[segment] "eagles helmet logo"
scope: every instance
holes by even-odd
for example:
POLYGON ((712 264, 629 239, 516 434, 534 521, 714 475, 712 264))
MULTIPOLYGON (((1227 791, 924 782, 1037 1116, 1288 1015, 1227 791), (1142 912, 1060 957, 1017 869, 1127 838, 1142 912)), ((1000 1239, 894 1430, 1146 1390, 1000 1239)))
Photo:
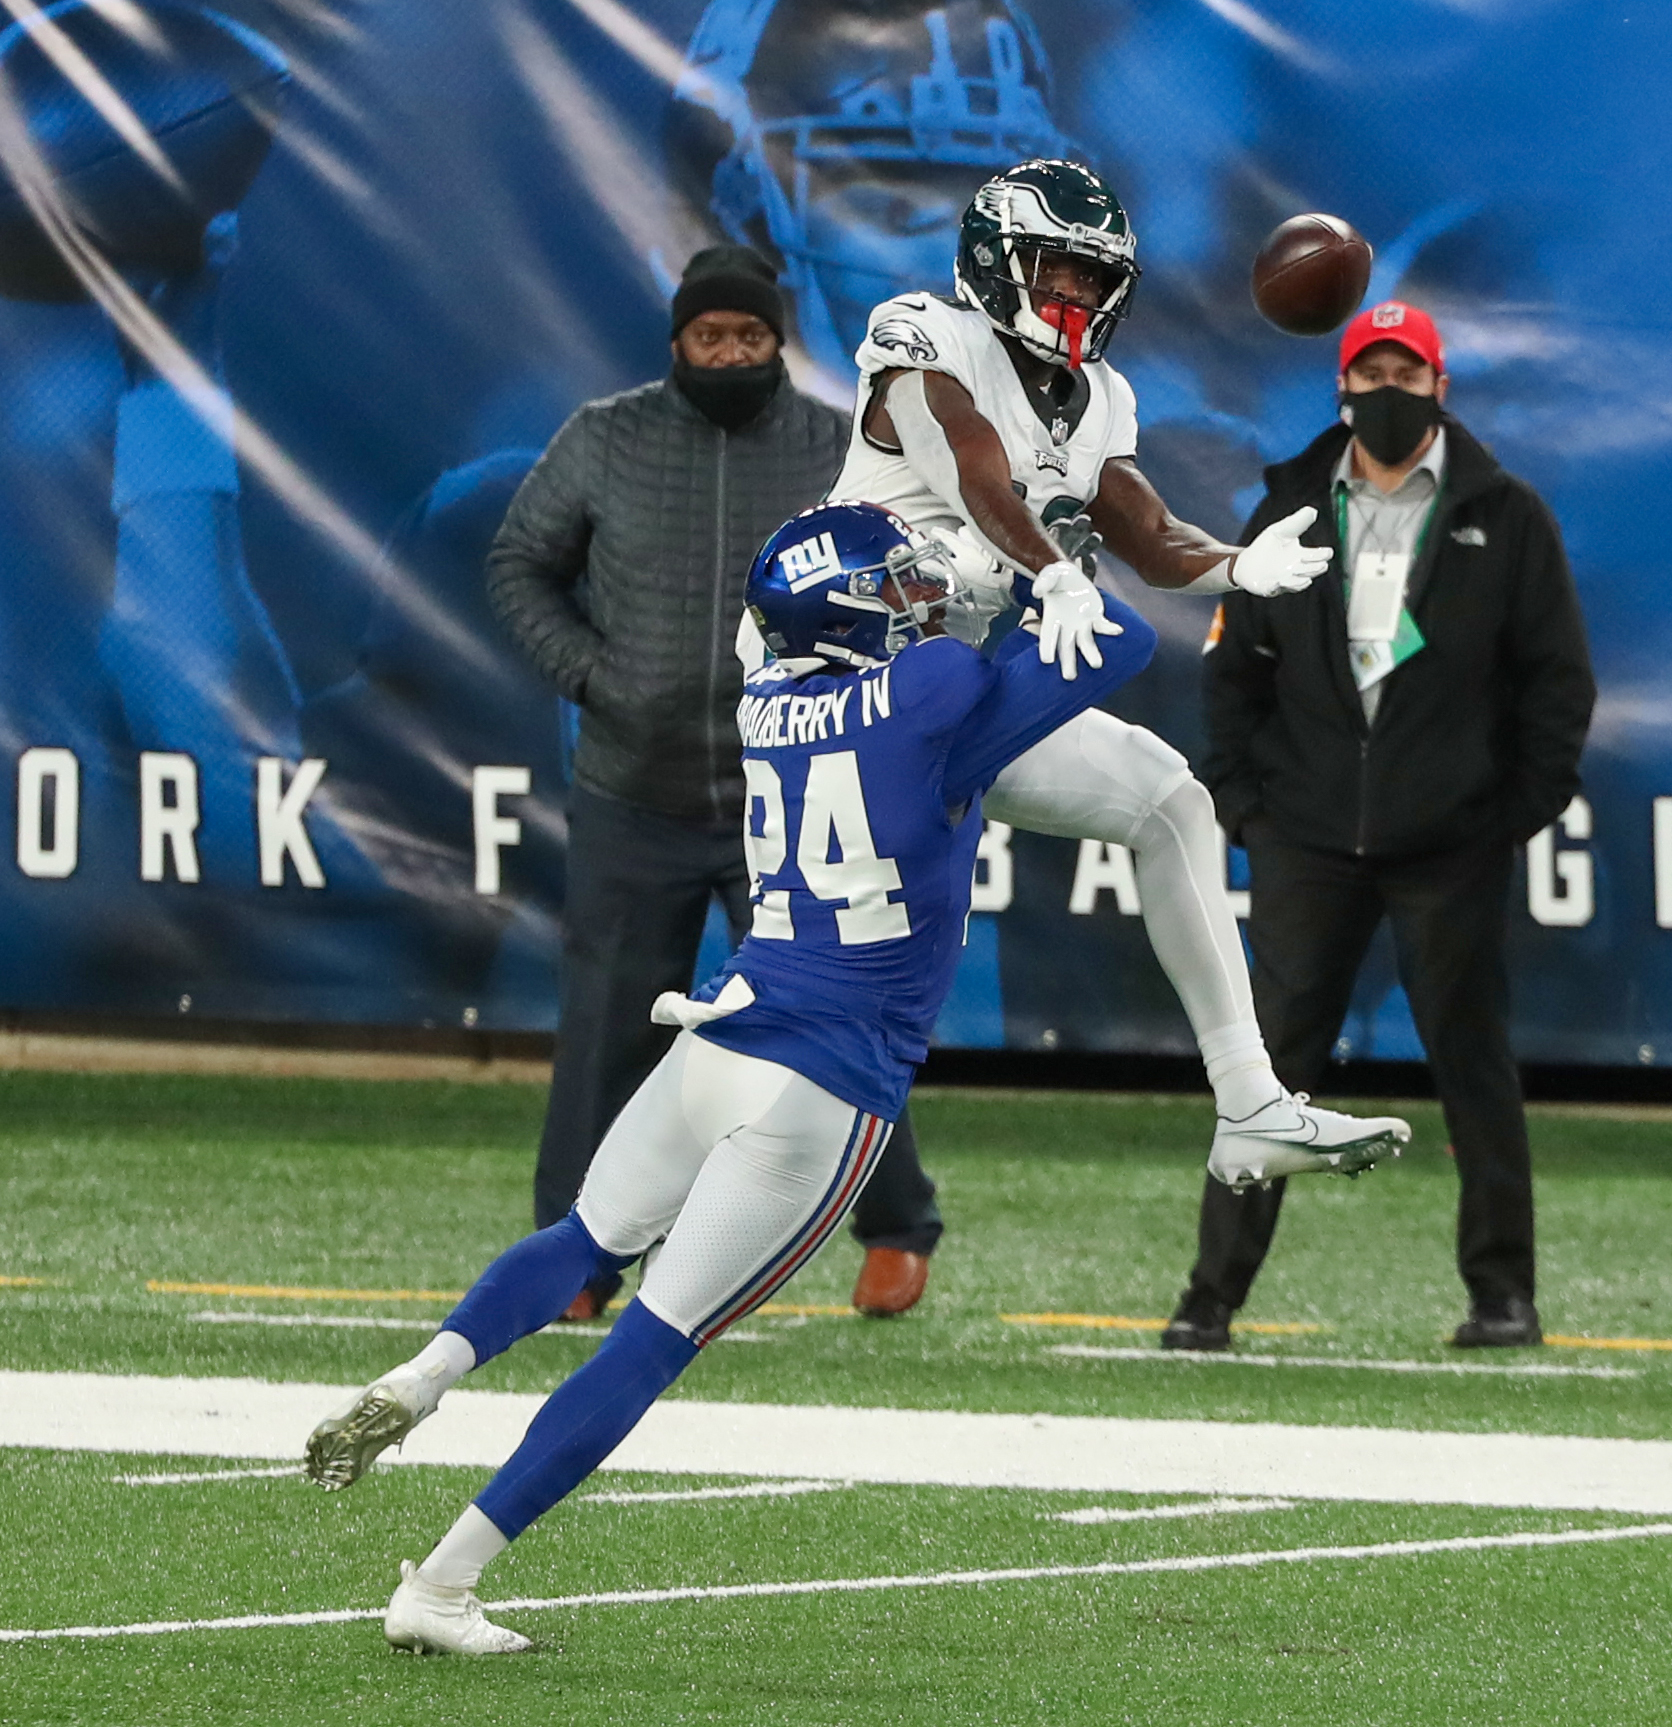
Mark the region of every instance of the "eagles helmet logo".
POLYGON ((932 363, 939 355, 933 343, 919 327, 904 318, 896 316, 883 319, 871 333, 870 340, 876 347, 901 352, 907 358, 922 364, 932 363))

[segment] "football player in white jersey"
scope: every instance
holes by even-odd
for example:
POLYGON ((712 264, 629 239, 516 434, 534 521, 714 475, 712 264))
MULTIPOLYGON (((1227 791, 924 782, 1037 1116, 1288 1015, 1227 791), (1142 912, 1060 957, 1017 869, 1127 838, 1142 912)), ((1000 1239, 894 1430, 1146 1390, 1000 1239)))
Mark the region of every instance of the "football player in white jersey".
MULTIPOLYGON (((908 293, 878 305, 856 358, 863 374, 849 455, 831 493, 884 505, 953 550, 967 606, 948 627, 978 642, 992 619, 1019 599, 1040 611, 1040 652, 1072 679, 1081 659, 1099 665, 1098 633, 1107 627, 1087 569, 1099 537, 1150 585, 1206 595, 1238 588, 1263 596, 1302 590, 1329 564, 1331 551, 1299 544, 1317 512, 1303 509, 1239 549, 1175 518, 1136 465, 1137 422, 1132 388, 1101 357, 1136 283, 1135 239, 1120 204, 1100 177, 1072 161, 1031 161, 990 180, 963 216, 954 299, 908 293)), ((1234 1188, 1302 1172, 1357 1172, 1409 1139, 1407 1124, 1388 1118, 1362 1120, 1314 1107, 1278 1084, 1256 1020, 1244 952, 1224 887, 1222 854, 1211 798, 1180 754, 1152 733, 1092 708, 1009 765, 987 795, 987 815, 1028 831, 1118 843, 1132 850, 1147 933, 1193 1024, 1219 1114, 1208 1167, 1234 1188)))

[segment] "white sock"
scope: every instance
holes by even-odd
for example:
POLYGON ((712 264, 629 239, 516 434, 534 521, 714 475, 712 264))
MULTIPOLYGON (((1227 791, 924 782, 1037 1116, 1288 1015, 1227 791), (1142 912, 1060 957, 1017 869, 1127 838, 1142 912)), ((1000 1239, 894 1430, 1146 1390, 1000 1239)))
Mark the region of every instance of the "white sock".
POLYGON ((1204 1035, 1198 1040, 1210 1084, 1214 1090, 1217 1114, 1227 1120, 1240 1122, 1280 1097, 1282 1089, 1274 1073, 1257 1024, 1244 1021, 1204 1035))
POLYGON ((509 1545, 508 1539, 475 1504, 471 1504, 418 1568, 417 1575, 427 1583, 443 1588, 474 1590, 484 1566, 509 1545))
POLYGON ((1198 782, 1189 779, 1170 793, 1132 834, 1134 862, 1147 927, 1154 950, 1177 991, 1197 1037, 1220 1117, 1242 1120, 1281 1095, 1256 1019, 1241 937, 1223 885, 1223 853, 1210 796, 1198 782))
POLYGON ((443 1394, 476 1365, 475 1349, 462 1335, 443 1330, 413 1358, 383 1377, 382 1383, 388 1383, 406 1403, 417 1408, 421 1420, 433 1413, 443 1394))

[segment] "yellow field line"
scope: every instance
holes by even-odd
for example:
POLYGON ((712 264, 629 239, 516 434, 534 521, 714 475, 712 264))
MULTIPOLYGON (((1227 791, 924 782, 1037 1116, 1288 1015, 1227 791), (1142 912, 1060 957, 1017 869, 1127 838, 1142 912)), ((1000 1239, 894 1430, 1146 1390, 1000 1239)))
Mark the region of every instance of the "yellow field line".
POLYGON ((45 1278, 21 1276, 0 1276, 0 1287, 36 1287, 43 1286, 49 1281, 45 1278))
MULTIPOLYGON (((1169 1323, 1167 1319, 1063 1313, 1037 1314, 999 1314, 1000 1319, 1009 1324, 1092 1328, 1142 1332, 1161 1332, 1169 1323)), ((1235 1321, 1237 1331, 1260 1335, 1303 1335, 1323 1332, 1327 1327, 1309 1322, 1253 1322, 1235 1321)))
POLYGON ((159 1293, 264 1298, 291 1300, 385 1301, 460 1301, 464 1292, 425 1290, 367 1290, 148 1280, 145 1286, 148 1292, 159 1293))
POLYGON ((1672 1351, 1672 1339, 1620 1338, 1599 1338, 1546 1334, 1544 1341, 1546 1345, 1567 1348, 1636 1351, 1672 1351))
MULTIPOLYGON (((386 1301, 460 1301, 464 1292, 425 1290, 368 1290, 148 1280, 145 1287, 151 1293, 208 1295, 289 1300, 386 1301)), ((852 1306, 769 1303, 754 1311, 765 1316, 853 1316, 852 1306)), ((41 1281, 0 1279, 0 1283, 11 1281, 41 1281)))

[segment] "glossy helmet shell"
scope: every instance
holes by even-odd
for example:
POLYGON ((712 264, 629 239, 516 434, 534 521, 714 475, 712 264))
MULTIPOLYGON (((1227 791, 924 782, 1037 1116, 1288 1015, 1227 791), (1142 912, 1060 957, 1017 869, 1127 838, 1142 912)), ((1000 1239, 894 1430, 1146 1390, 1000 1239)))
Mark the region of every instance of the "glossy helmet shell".
POLYGON ((939 548, 889 511, 863 502, 831 501, 802 512, 776 531, 758 552, 746 584, 746 601, 769 649, 780 658, 815 657, 858 664, 882 663, 922 636, 922 625, 951 598, 954 583, 939 548), (899 585, 907 579, 940 591, 937 599, 908 601, 899 585), (899 578, 892 589, 897 605, 889 596, 889 577, 899 578))

